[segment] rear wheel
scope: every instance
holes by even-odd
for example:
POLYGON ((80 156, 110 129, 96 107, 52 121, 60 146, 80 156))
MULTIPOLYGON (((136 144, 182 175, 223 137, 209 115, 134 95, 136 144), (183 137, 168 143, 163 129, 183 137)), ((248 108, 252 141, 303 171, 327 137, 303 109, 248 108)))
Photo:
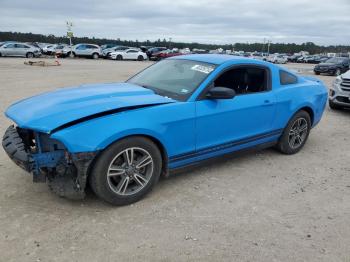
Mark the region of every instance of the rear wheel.
POLYGON ((33 58, 34 57, 34 53, 30 52, 29 51, 26 55, 27 58, 33 58))
POLYGON ((277 145, 277 147, 282 153, 287 154, 294 154, 301 150, 305 143, 309 135, 311 127, 311 121, 310 116, 307 112, 302 110, 298 112, 291 118, 283 132, 277 145))
POLYGON ((95 194, 105 201, 115 205, 126 205, 137 201, 144 197, 152 188, 158 180, 161 172, 162 162, 162 158, 158 147, 149 139, 141 137, 131 137, 122 140, 112 145, 103 152, 96 162, 89 177, 90 184, 95 194))
POLYGON ((98 59, 99 57, 98 53, 93 53, 92 56, 93 59, 98 59))
POLYGON ((117 55, 116 60, 123 60, 123 59, 122 55, 117 55))

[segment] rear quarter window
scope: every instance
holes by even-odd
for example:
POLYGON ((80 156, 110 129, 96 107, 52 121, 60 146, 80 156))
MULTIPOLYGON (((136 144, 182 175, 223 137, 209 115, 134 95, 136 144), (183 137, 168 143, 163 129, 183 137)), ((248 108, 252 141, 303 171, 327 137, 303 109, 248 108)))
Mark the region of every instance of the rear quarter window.
POLYGON ((280 84, 283 85, 287 85, 294 84, 298 83, 298 78, 294 75, 288 72, 281 70, 279 72, 280 80, 280 84))

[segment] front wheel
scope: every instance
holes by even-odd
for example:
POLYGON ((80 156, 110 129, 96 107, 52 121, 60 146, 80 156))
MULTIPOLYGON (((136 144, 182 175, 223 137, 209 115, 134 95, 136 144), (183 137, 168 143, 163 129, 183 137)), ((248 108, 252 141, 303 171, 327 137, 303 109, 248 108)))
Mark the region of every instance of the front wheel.
POLYGON ((123 57, 121 55, 117 55, 116 60, 123 60, 123 57))
POLYGON ((93 167, 89 179, 90 184, 95 194, 105 201, 115 205, 124 205, 133 203, 144 197, 152 188, 158 180, 161 172, 162 164, 162 158, 158 147, 149 139, 141 137, 130 137, 117 142, 109 147, 100 155, 93 167))
POLYGON ((337 68, 334 74, 336 76, 342 75, 341 74, 341 70, 338 68, 337 68))
POLYGON ((143 61, 144 59, 145 58, 141 55, 139 55, 137 60, 139 61, 143 61))
POLYGON ((34 56, 35 55, 31 52, 28 52, 26 55, 27 58, 33 58, 34 56))
POLYGON ((288 123, 282 134, 278 143, 277 147, 282 153, 287 154, 294 154, 301 150, 305 143, 308 138, 311 127, 311 121, 310 116, 307 112, 302 110, 296 113, 288 123))

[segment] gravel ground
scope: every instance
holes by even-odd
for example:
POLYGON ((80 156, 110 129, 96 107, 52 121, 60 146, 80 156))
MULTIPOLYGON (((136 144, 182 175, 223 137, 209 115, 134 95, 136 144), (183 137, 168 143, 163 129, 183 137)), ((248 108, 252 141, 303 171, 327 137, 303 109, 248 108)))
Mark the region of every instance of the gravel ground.
MULTIPOLYGON (((91 192, 84 201, 75 202, 60 198, 50 192, 45 184, 32 184, 32 178, 10 161, 2 149, 0 153, 0 261, 270 261, 350 261, 350 136, 350 111, 331 111, 328 107, 321 122, 312 132, 306 145, 300 153, 290 156, 280 154, 272 149, 222 160, 217 163, 193 169, 160 181, 151 194, 138 203, 123 207, 112 207, 98 200, 91 192)), ((16 100, 61 87, 89 83, 108 82, 125 80, 134 73, 147 66, 150 62, 120 62, 100 60, 96 61, 87 59, 63 60, 61 67, 31 67, 23 64, 24 58, 0 58, 0 112, 16 100)), ((305 74, 311 74, 312 65, 286 65, 305 74)), ((10 121, 1 114, 0 132, 4 132, 10 121)), ((329 86, 335 77, 321 76, 322 80, 329 86)))

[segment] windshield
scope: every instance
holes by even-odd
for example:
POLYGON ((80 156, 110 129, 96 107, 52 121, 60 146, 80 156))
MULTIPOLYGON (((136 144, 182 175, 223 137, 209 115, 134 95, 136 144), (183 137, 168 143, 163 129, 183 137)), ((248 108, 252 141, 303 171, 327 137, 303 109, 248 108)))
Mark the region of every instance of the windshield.
POLYGON ((147 68, 127 81, 127 82, 148 88, 160 95, 167 96, 176 100, 185 101, 206 78, 214 70, 216 66, 212 64, 188 60, 180 60, 171 59, 169 60, 164 60, 153 65, 147 68))
POLYGON ((346 59, 342 58, 332 58, 326 61, 328 63, 341 63, 346 59))

